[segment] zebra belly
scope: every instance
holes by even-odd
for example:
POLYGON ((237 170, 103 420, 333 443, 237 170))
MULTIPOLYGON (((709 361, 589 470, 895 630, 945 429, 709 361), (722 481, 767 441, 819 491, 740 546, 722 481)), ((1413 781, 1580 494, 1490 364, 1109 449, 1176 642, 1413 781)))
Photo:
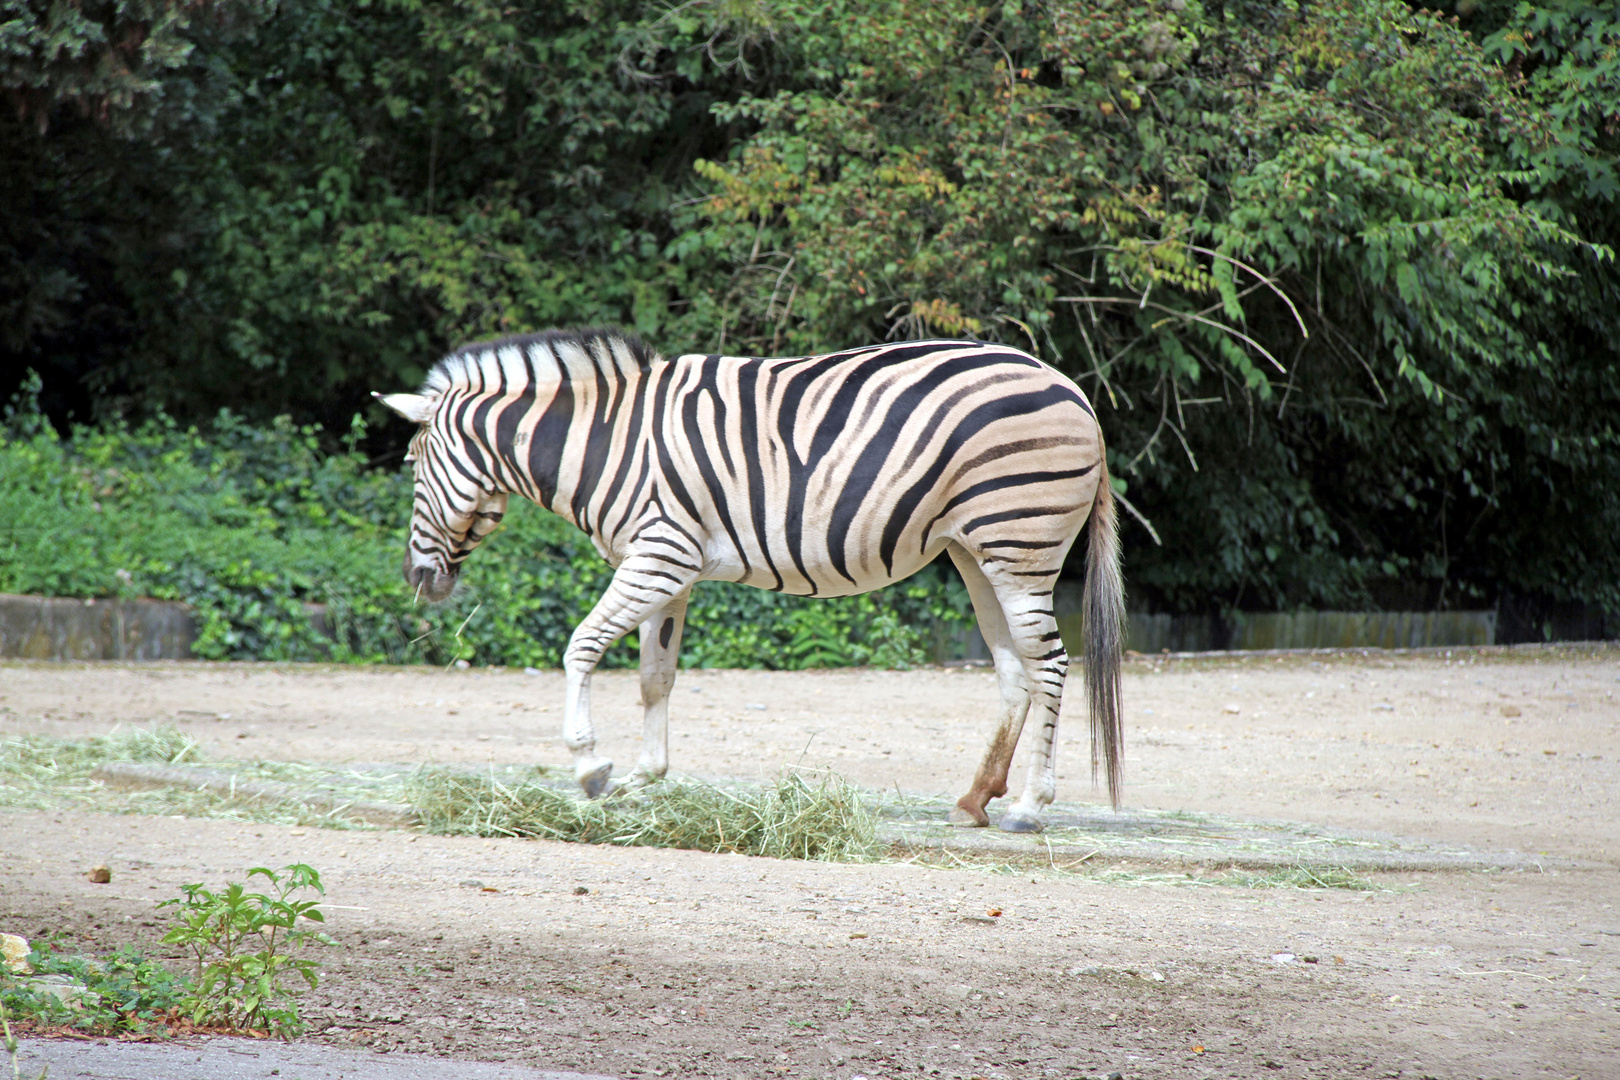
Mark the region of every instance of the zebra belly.
POLYGON ((829 565, 812 564, 806 567, 809 576, 801 576, 791 569, 779 579, 777 572, 755 565, 745 566, 741 557, 732 549, 706 562, 703 580, 723 580, 787 594, 820 598, 842 597, 875 591, 910 577, 931 563, 944 551, 948 538, 943 535, 925 548, 920 548, 897 561, 891 570, 879 566, 879 572, 858 574, 855 582, 841 576, 829 565))

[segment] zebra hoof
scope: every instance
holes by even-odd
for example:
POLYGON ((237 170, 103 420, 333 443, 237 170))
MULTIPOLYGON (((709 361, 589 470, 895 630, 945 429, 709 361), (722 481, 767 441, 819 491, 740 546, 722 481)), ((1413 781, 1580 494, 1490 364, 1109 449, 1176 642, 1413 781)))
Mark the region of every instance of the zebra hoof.
POLYGON ((662 777, 648 774, 639 770, 635 770, 613 785, 613 793, 634 793, 642 791, 661 781, 662 777))
POLYGON ((969 828, 988 827, 988 818, 981 813, 976 816, 967 810, 959 806, 954 806, 949 812, 947 819, 948 824, 955 827, 969 828))
POLYGON ((593 767, 577 774, 577 780, 588 798, 595 799, 604 795, 608 790, 612 768, 612 760, 602 760, 593 767))
POLYGON ((1042 832, 1045 827, 1038 817, 1020 814, 1016 811, 1009 811, 1003 818, 999 824, 1000 831, 1011 833, 1021 833, 1030 834, 1042 832))

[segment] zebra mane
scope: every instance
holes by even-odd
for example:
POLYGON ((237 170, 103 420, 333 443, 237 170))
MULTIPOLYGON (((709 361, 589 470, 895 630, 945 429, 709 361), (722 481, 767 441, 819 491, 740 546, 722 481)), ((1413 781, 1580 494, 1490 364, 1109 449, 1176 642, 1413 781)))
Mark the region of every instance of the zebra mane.
MULTIPOLYGON (((435 398, 452 389, 480 389, 501 378, 503 366, 521 364, 527 379, 554 370, 568 380, 598 373, 600 367, 647 370, 658 358, 657 352, 636 336, 614 327, 557 329, 465 344, 456 348, 430 370, 419 393, 435 398)), ((514 374, 507 368, 508 379, 514 374)))

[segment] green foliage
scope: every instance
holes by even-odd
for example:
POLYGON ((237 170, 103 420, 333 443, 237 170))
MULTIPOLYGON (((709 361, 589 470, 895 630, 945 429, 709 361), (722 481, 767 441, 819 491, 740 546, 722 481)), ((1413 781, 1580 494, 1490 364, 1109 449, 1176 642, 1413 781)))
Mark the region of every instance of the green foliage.
POLYGON ((33 976, 19 976, 0 965, 0 1013, 40 1026, 103 1036, 145 1032, 149 1026, 181 1018, 200 1026, 289 1037, 301 1030, 297 995, 285 982, 297 978, 313 990, 319 983, 319 963, 302 952, 310 942, 333 943, 325 934, 304 926, 325 921, 316 901, 294 898, 306 889, 325 894, 317 870, 296 863, 277 872, 259 866, 247 872, 250 885, 255 877, 265 878, 270 892, 250 894, 242 884, 232 883, 217 894, 196 883, 183 886, 184 895, 161 902, 158 908, 174 908, 177 924, 162 940, 182 947, 196 957, 195 976, 176 975, 128 946, 100 959, 64 952, 55 941, 34 948, 27 958, 33 976))
POLYGON ((128 946, 98 960, 66 952, 55 941, 37 945, 27 958, 35 978, 19 978, 0 965, 0 1010, 11 1018, 43 1027, 62 1028, 86 1035, 108 1036, 144 1032, 180 1007, 189 989, 189 982, 128 946), (66 996, 47 989, 52 984, 66 996))
POLYGON ((119 0, 91 5, 54 3, 41 0, 0 0, 0 90, 6 91, 20 119, 31 121, 42 133, 48 129, 55 114, 69 109, 125 136, 148 129, 160 108, 182 94, 183 80, 174 77, 192 65, 196 33, 262 19, 273 6, 273 0, 213 0, 200 3, 175 0, 119 0))
POLYGON ((69 443, 46 429, 31 436, 0 439, 0 590, 63 596, 146 596, 183 600, 194 607, 201 631, 194 652, 204 658, 308 659, 327 655, 344 660, 438 658, 439 650, 410 646, 408 628, 418 622, 397 579, 396 531, 382 521, 408 511, 409 488, 399 477, 366 472, 357 453, 321 453, 314 428, 284 423, 253 429, 230 414, 221 414, 207 437, 163 419, 141 426, 83 430, 69 443), (332 604, 333 639, 318 634, 305 602, 332 604))
POLYGON ((164 901, 159 907, 173 907, 178 924, 163 937, 165 943, 182 946, 196 957, 196 973, 179 1006, 195 1025, 266 1033, 286 1037, 297 1034, 301 1027, 296 992, 283 983, 296 977, 312 990, 319 985, 319 963, 301 952, 308 942, 334 943, 323 933, 303 927, 304 922, 323 923, 318 901, 291 898, 307 889, 324 896, 319 873, 306 864, 292 864, 277 872, 259 866, 248 871, 248 884, 263 876, 270 892, 250 893, 242 883, 230 883, 218 894, 197 883, 182 886, 184 897, 164 901))
POLYGON ((765 857, 859 862, 875 854, 875 818, 854 787, 833 773, 814 781, 797 770, 786 771, 771 785, 722 787, 690 781, 659 784, 644 792, 614 794, 604 799, 582 800, 576 791, 562 791, 531 780, 509 786, 495 779, 443 769, 422 769, 410 780, 410 800, 428 831, 449 835, 514 836, 627 846, 656 846, 765 857))
MULTIPOLYGON (((1113 472, 1166 541, 1161 552, 1134 534, 1128 569, 1137 594, 1170 609, 1229 606, 1489 603, 1505 583, 1616 605, 1620 598, 1593 566, 1526 572, 1549 547, 1544 518, 1494 522, 1515 501, 1539 502, 1550 481, 1566 505, 1555 519, 1564 535, 1587 535, 1582 518, 1613 524, 1613 499, 1582 499, 1576 469, 1612 493, 1619 476, 1612 423, 1587 402, 1616 403, 1612 349, 1588 358, 1553 355, 1540 315, 1565 306, 1577 280, 1610 274, 1611 253, 1582 241, 1555 206, 1521 197, 1531 160, 1550 140, 1508 75, 1449 20, 1396 3, 1286 6, 1173 4, 1025 5, 986 16, 968 4, 825 5, 804 39, 806 86, 716 107, 756 128, 724 161, 698 163, 712 187, 702 237, 737 266, 726 325, 743 350, 814 349, 848 340, 958 333, 1010 340, 1070 368, 1103 404, 1113 472), (1580 447, 1581 463, 1559 477, 1528 475, 1557 443, 1580 447), (1581 376, 1597 357, 1608 371, 1592 383, 1581 376)), ((1598 563, 1620 567, 1620 548, 1594 536, 1598 563)))
MULTIPOLYGON (((0 355, 46 370, 53 414, 212 417, 224 406, 262 426, 284 412, 339 433, 366 390, 407 388, 454 341, 562 324, 623 323, 667 350, 783 353, 926 335, 972 336, 1029 347, 1079 379, 1098 405, 1121 495, 1156 526, 1164 547, 1128 522, 1128 573, 1139 601, 1166 608, 1481 604, 1524 593, 1620 609, 1620 325, 1617 26, 1611 7, 1577 1, 1459 3, 1462 20, 1394 1, 1042 0, 988 7, 957 0, 702 0, 673 7, 630 0, 579 0, 528 6, 286 0, 271 11, 243 0, 194 18, 172 3, 105 5, 92 19, 149 23, 154 52, 136 101, 165 103, 146 138, 61 118, 42 136, 32 122, 0 114, 0 217, 0 355)), ((319 599, 351 622, 355 654, 405 656, 425 632, 437 659, 519 638, 520 624, 417 622, 362 584, 339 598, 260 559, 207 571, 219 620, 209 649, 307 650, 277 596, 319 599), (242 643, 248 625, 289 627, 242 643)), ((713 628, 732 653, 786 667, 843 633, 824 612, 755 641, 740 627, 713 628)), ((71 102, 87 83, 25 42, 0 55, 0 75, 71 102)), ((38 39, 47 9, 26 3, 17 42, 38 39)), ((87 22, 63 41, 115 41, 87 22)))

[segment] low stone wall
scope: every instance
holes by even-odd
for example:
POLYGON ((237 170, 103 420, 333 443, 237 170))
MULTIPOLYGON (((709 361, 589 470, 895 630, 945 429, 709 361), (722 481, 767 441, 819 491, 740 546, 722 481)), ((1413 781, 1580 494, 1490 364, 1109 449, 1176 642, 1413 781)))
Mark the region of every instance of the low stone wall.
MULTIPOLYGON (((1212 615, 1131 614, 1128 647, 1142 653, 1325 648, 1411 648, 1496 645, 1497 613, 1486 610, 1437 612, 1343 612, 1237 613, 1228 619, 1212 615)), ((1078 614, 1069 618, 1078 632, 1078 614)))
POLYGON ((91 660, 151 660, 188 658, 198 634, 190 609, 182 603, 144 599, 107 599, 91 600, 0 594, 0 657, 66 661, 91 660))
MULTIPOLYGON (((1493 611, 1360 613, 1350 612, 1241 613, 1228 620, 1218 616, 1130 613, 1127 648, 1141 653, 1324 648, 1410 648, 1496 645, 1497 614, 1493 611)), ((189 658, 198 632, 189 608, 182 603, 144 599, 86 600, 0 594, 0 657, 51 660, 152 660, 189 658)), ((941 626, 934 635, 929 652, 936 661, 988 659, 988 652, 976 628, 963 628, 947 634, 941 626)), ((1070 653, 1078 657, 1082 649, 1079 589, 1059 588, 1057 599, 1058 624, 1070 653)), ((307 605, 314 627, 329 637, 328 615, 323 605, 307 605)))

